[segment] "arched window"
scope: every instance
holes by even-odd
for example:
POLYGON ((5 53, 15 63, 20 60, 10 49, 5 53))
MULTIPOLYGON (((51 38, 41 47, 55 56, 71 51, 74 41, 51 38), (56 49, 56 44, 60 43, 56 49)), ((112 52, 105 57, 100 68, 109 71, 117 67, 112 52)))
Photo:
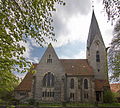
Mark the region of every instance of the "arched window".
POLYGON ((43 78, 43 86, 46 87, 53 87, 54 85, 54 75, 50 72, 48 72, 43 78))
POLYGON ((74 79, 71 79, 70 84, 70 88, 73 89, 74 89, 74 79))
POLYGON ((47 74, 46 74, 43 79, 43 86, 44 86, 48 85, 46 84, 47 80, 47 74))
POLYGON ((86 78, 84 81, 84 89, 88 89, 88 80, 86 78))
POLYGON ((100 62, 100 58, 99 51, 96 51, 96 62, 100 62))

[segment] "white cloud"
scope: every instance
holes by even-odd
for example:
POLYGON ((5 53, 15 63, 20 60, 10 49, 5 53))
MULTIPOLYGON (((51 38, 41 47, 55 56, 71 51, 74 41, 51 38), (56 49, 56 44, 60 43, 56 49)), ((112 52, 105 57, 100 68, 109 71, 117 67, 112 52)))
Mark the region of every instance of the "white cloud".
POLYGON ((86 53, 83 49, 83 51, 81 51, 77 54, 76 54, 72 57, 75 59, 85 59, 86 57, 86 53))
POLYGON ((19 79, 23 79, 27 73, 17 73, 19 72, 13 74, 17 75, 15 76, 18 77, 19 79))
POLYGON ((32 48, 29 41, 28 43, 27 41, 27 43, 20 41, 22 42, 19 42, 21 46, 24 46, 26 50, 23 54, 22 56, 28 59, 29 58, 30 58, 32 52, 32 48))
POLYGON ((39 47, 41 46, 34 40, 36 39, 29 39, 32 46, 39 47))
MULTIPOLYGON (((53 18, 54 20, 53 25, 55 28, 55 30, 57 42, 50 42, 52 43, 54 47, 60 47, 66 45, 70 42, 77 41, 75 40, 80 40, 82 42, 86 43, 88 35, 89 28, 92 14, 91 5, 91 1, 89 0, 80 1, 76 0, 65 0, 66 4, 65 6, 57 5, 57 11, 54 13, 53 18)), ((112 31, 112 27, 111 27, 110 23, 107 23, 107 19, 102 11, 103 11, 103 7, 102 2, 101 2, 98 0, 94 2, 94 8, 96 17, 99 24, 100 29, 103 36, 103 40, 105 41, 105 45, 108 46, 111 40, 112 36, 112 32, 109 32, 107 35, 107 31, 110 30, 112 31), (108 38, 109 36, 109 40, 108 38)), ((34 40, 31 40, 31 44, 36 47, 40 47, 39 46, 34 40)), ((50 41, 48 40, 47 40, 48 42, 50 41)))
POLYGON ((61 59, 86 59, 86 52, 87 51, 83 50, 78 53, 71 56, 62 55, 60 58, 61 59))
POLYGON ((96 2, 95 3, 95 14, 99 25, 100 29, 104 42, 106 46, 107 47, 108 47, 112 39, 113 35, 113 30, 114 26, 111 25, 111 22, 108 22, 108 19, 106 14, 103 9, 104 9, 102 2, 101 0, 101 2, 98 0, 99 2, 100 3, 96 2))
POLYGON ((30 59, 29 57, 29 62, 34 63, 38 63, 39 62, 39 58, 37 57, 31 57, 30 59))
MULTIPOLYGON (((54 21, 55 30, 56 34, 57 42, 58 43, 52 42, 54 47, 58 47, 66 45, 70 42, 77 41, 75 40, 80 40, 82 42, 86 43, 88 35, 89 28, 92 15, 92 9, 90 12, 90 1, 87 2, 85 1, 87 3, 86 5, 84 4, 82 5, 84 6, 87 6, 88 3, 88 5, 89 9, 86 14, 84 14, 81 13, 82 7, 80 7, 78 8, 82 2, 82 1, 77 2, 79 1, 72 2, 74 1, 70 0, 67 5, 67 6, 59 8, 57 12, 57 15, 56 13, 54 18, 55 22, 54 21), (72 8, 73 7, 75 7, 76 5, 76 8, 72 8), (72 13, 70 10, 72 9, 72 13)), ((108 46, 112 38, 112 30, 113 28, 110 23, 107 23, 107 17, 106 17, 104 12, 102 12, 103 10, 103 6, 101 2, 96 1, 94 4, 95 6, 94 8, 96 17, 102 34, 103 38, 104 41, 106 46, 108 46), (107 31, 110 31, 108 34, 107 31), (108 38, 109 36, 109 40, 108 38)), ((84 11, 82 12, 84 13, 84 11)))
MULTIPOLYGON (((52 42, 53 46, 55 47, 59 47, 64 46, 69 44, 67 43, 71 43, 77 40, 78 40, 83 43, 86 44, 87 40, 90 23, 92 14, 91 5, 90 0, 79 1, 77 0, 66 0, 66 5, 64 6, 57 6, 57 14, 56 12, 53 16, 54 20, 53 26, 54 24, 56 36, 57 42, 52 42)), ((112 37, 112 30, 113 28, 110 23, 107 23, 107 19, 103 12, 102 13, 103 8, 102 3, 98 0, 95 3, 94 1, 95 6, 94 8, 96 17, 103 37, 104 42, 107 47, 111 41, 112 37)), ((31 59, 31 53, 35 53, 31 51, 33 50, 32 49, 31 45, 36 47, 40 47, 39 46, 33 39, 29 42, 31 43, 24 43, 25 48, 26 46, 26 51, 23 56, 24 56, 32 61, 38 62, 37 58, 34 57, 31 59)), ((79 56, 81 53, 81 58, 86 56, 85 55, 85 51, 83 51, 78 54, 79 56), (84 56, 82 56, 83 54, 84 56)), ((71 56, 71 58, 77 58, 77 54, 74 54, 74 57, 71 56)), ((69 58, 64 55, 63 57, 64 58, 69 58)), ((71 50, 70 48, 69 50, 71 50)))

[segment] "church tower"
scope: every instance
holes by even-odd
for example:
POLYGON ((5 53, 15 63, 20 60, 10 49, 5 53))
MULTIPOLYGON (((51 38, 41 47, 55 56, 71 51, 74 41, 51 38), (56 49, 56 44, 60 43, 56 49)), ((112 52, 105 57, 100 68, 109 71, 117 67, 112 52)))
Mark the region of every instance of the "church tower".
POLYGON ((86 54, 89 63, 92 67, 94 71, 95 79, 99 79, 103 80, 107 79, 107 67, 106 62, 107 64, 107 59, 106 48, 101 34, 97 21, 93 10, 91 22, 90 26, 89 31, 87 42, 87 56, 86 54))

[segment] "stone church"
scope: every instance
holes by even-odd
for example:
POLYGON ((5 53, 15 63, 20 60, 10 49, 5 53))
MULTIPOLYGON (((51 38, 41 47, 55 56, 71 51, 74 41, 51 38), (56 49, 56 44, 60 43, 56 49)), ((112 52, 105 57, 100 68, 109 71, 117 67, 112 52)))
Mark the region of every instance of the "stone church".
POLYGON ((33 64, 34 68, 30 69, 36 71, 34 74, 30 72, 28 72, 23 80, 15 90, 15 97, 21 101, 24 101, 28 99, 34 99, 39 102, 44 102, 48 103, 57 102, 57 103, 64 102, 78 102, 82 103, 86 102, 91 103, 98 101, 98 102, 102 102, 103 100, 103 94, 105 90, 109 88, 109 85, 107 71, 107 57, 106 48, 100 31, 95 15, 93 10, 89 31, 87 43, 86 53, 86 59, 59 59, 54 49, 50 43, 47 48, 39 63, 37 64, 33 64))

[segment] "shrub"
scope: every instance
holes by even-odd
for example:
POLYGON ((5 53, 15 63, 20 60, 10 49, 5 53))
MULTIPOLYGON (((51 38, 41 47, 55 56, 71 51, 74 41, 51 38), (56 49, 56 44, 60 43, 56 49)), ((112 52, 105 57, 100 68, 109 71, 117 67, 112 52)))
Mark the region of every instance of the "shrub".
POLYGON ((112 90, 106 90, 105 92, 104 90, 103 98, 103 102, 106 103, 112 103, 116 102, 116 99, 114 95, 111 91, 112 90))
POLYGON ((28 104, 33 105, 35 104, 35 99, 29 99, 28 102, 28 104))
POLYGON ((62 106, 65 107, 66 107, 67 102, 62 102, 62 106))

